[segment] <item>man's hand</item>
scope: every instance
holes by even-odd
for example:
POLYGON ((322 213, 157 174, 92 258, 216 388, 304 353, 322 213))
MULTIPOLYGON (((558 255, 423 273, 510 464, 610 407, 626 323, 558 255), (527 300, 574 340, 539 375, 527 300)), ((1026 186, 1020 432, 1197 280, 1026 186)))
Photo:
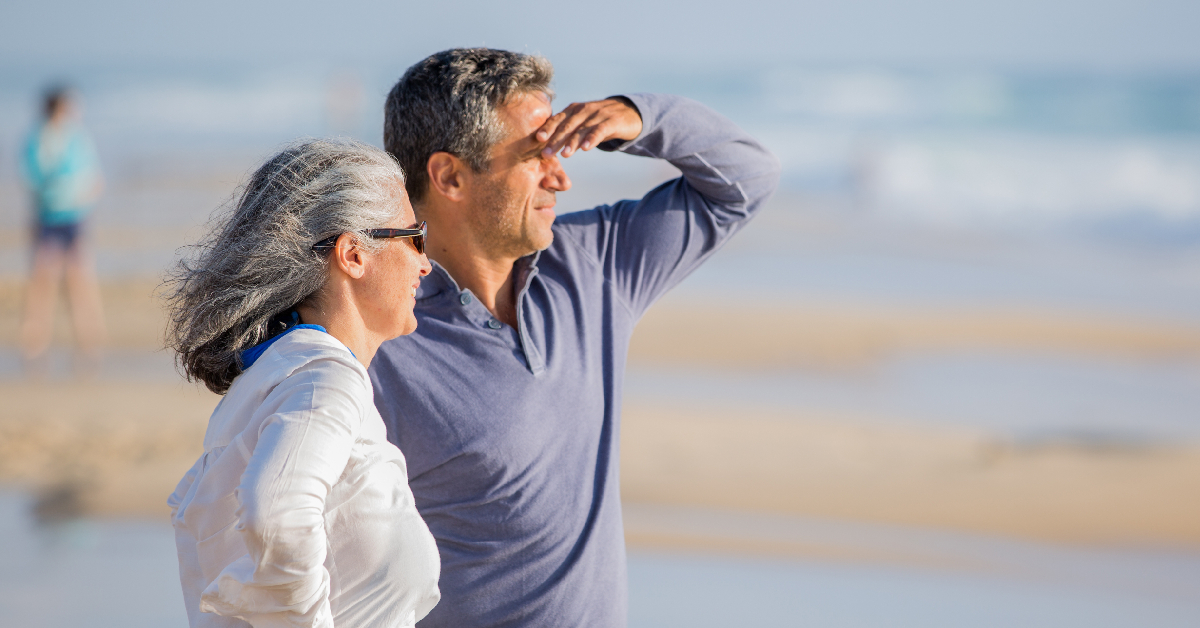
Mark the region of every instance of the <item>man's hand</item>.
POLYGON ((536 141, 547 143, 541 153, 548 158, 559 152, 563 158, 569 157, 578 149, 587 151, 606 141, 615 139, 626 141, 636 139, 642 131, 642 119, 636 108, 626 99, 618 97, 604 100, 570 104, 562 111, 548 119, 535 133, 536 141))

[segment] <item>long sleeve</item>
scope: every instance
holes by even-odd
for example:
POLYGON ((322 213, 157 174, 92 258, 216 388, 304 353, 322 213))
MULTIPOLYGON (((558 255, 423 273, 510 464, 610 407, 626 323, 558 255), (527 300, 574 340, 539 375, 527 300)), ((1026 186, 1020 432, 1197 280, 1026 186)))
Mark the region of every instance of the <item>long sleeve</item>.
POLYGON ((242 618, 255 626, 333 626, 329 604, 330 576, 324 566, 326 557, 325 504, 331 490, 346 468, 365 410, 356 399, 362 391, 346 390, 345 379, 328 378, 329 369, 314 361, 284 380, 271 394, 267 404, 277 404, 275 411, 261 425, 237 492, 239 503, 237 527, 249 553, 225 568, 201 596, 201 611, 242 618))
POLYGON ((683 279, 743 226, 774 192, 781 172, 777 158, 733 123, 702 104, 677 96, 646 94, 627 95, 643 118, 643 131, 636 140, 617 145, 607 142, 599 148, 665 160, 680 169, 683 176, 660 186, 639 199, 561 216, 559 230, 595 257, 637 318, 660 296, 683 279))

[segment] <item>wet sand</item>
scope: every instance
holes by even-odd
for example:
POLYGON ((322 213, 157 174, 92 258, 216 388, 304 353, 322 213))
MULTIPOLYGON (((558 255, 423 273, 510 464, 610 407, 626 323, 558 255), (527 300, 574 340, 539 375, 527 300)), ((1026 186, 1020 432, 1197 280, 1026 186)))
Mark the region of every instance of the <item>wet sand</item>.
POLYGON ((165 499, 201 452, 206 422, 219 397, 193 385, 168 383, 106 382, 5 382, 0 385, 0 398, 6 400, 0 418, 0 481, 15 483, 36 493, 43 518, 53 518, 80 514, 161 516, 168 512, 165 499))
MULTIPOLYGON (((768 410, 626 406, 622 425, 622 495, 629 502, 770 512, 793 515, 943 528, 1048 541, 1127 545, 1200 546, 1200 443, 1133 446, 1079 444, 1069 442, 1020 445, 979 432, 946 428, 881 426, 855 417, 783 415, 768 410)), ((630 542, 660 543, 668 540, 644 536, 631 531, 630 542)))
MULTIPOLYGON (((622 492, 627 502, 735 510, 930 527, 1041 540, 1102 544, 1200 547, 1200 442, 1129 444, 1064 442, 1014 443, 980 430, 899 425, 866 417, 793 413, 754 405, 689 407, 627 402, 622 435, 622 492)), ((150 382, 102 372, 98 381, 0 381, 0 482, 35 490, 45 514, 166 515, 165 497, 199 454, 207 417, 220 398, 196 386, 171 381, 169 374, 150 382)), ((1200 329, 1135 321, 1103 320, 1063 313, 910 312, 840 309, 776 308, 753 315, 736 333, 703 335, 723 340, 696 343, 697 333, 724 327, 730 313, 668 301, 645 317, 631 349, 632 363, 716 363, 754 368, 801 365, 824 368, 854 368, 891 351, 914 351, 942 347, 1010 347, 1137 357, 1200 355, 1200 329)), ((145 279, 104 285, 112 345, 149 352, 159 346, 163 316, 151 296, 156 283, 145 279)), ((674 546, 741 544, 631 523, 628 538, 631 545, 674 546)), ((18 299, 16 282, 0 282, 0 345, 12 351, 18 299)))
POLYGON ((668 296, 639 322, 630 351, 631 361, 661 364, 707 364, 758 369, 789 367, 840 369, 865 367, 895 353, 952 350, 989 350, 1051 352, 1123 359, 1195 358, 1200 355, 1200 325, 1048 309, 1022 308, 930 308, 791 303, 765 303, 754 309, 698 303, 668 296))

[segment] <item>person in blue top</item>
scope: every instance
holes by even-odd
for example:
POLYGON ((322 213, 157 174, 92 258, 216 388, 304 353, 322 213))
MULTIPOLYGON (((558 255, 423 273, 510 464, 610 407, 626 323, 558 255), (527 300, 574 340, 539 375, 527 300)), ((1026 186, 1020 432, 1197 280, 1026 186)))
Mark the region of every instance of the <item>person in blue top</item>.
POLYGON ((417 507, 435 537, 441 557, 441 602, 421 623, 421 627, 582 626, 618 628, 626 624, 626 567, 618 472, 622 383, 630 338, 636 322, 657 299, 711 256, 761 208, 779 181, 779 163, 760 143, 713 110, 686 98, 659 94, 632 94, 570 105, 555 114, 551 105, 552 67, 544 58, 491 49, 455 49, 435 54, 410 67, 390 92, 386 103, 384 143, 408 174, 406 184, 418 218, 429 224, 432 270, 420 286, 414 311, 420 324, 414 334, 383 343, 371 367, 376 403, 393 441, 405 454, 417 507), (555 217, 556 194, 572 187, 560 159, 591 148, 667 161, 683 173, 641 197, 555 217))
POLYGON ((79 121, 79 110, 71 93, 63 86, 48 89, 44 97, 43 120, 28 136, 22 156, 23 171, 31 192, 34 211, 34 252, 20 336, 22 354, 26 360, 34 360, 46 353, 51 341, 55 302, 64 273, 69 296, 76 341, 83 356, 94 361, 103 341, 105 330, 100 295, 91 257, 84 245, 82 231, 85 218, 102 191, 103 181, 92 141, 79 121))

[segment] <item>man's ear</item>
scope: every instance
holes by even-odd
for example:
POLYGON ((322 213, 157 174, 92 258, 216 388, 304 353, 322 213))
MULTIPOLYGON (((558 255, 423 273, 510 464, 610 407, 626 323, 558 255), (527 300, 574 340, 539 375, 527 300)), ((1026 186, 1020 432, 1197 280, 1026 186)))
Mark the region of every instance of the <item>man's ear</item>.
POLYGON ((461 201, 464 197, 465 176, 467 169, 466 164, 456 156, 444 151, 440 151, 432 154, 427 162, 427 171, 429 182, 430 192, 438 194, 452 201, 461 201))
POLYGON ((352 278, 357 279, 365 276, 365 260, 356 235, 349 233, 343 233, 337 240, 331 254, 333 265, 352 278))

